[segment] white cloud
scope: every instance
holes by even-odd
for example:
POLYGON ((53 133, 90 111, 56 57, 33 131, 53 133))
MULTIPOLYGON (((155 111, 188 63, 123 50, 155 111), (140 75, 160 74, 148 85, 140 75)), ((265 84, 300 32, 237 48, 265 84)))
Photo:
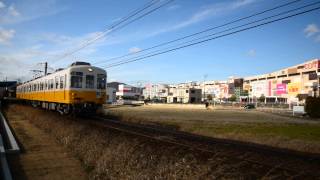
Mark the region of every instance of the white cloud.
POLYGON ((21 50, 15 50, 11 52, 4 53, 0 53, 0 72, 2 72, 2 77, 0 77, 0 81, 5 76, 10 80, 15 80, 20 79, 24 81, 28 80, 33 76, 30 72, 31 69, 34 69, 33 65, 35 65, 38 60, 42 58, 43 58, 45 53, 40 50, 40 46, 32 46, 32 47, 21 50))
POLYGON ((249 57, 255 57, 256 55, 256 50, 254 49, 252 49, 248 51, 247 54, 249 57))
POLYGON ((159 34, 176 30, 195 24, 205 20, 213 16, 223 13, 233 11, 237 9, 251 4, 259 0, 236 0, 236 1, 225 3, 217 3, 210 5, 207 6, 201 10, 195 13, 191 16, 185 20, 175 24, 176 25, 169 26, 153 32, 149 34, 149 37, 154 36, 159 34))
POLYGON ((31 3, 28 1, 19 1, 19 3, 15 4, 11 4, 2 8, 1 13, 0 20, 0 24, 15 24, 28 21, 34 20, 43 17, 47 16, 54 15, 63 11, 67 8, 61 7, 57 5, 56 0, 46 0, 44 1, 37 1, 37 3, 31 3))
POLYGON ((1 0, 0 2, 0 9, 2 9, 6 7, 6 6, 1 0))
POLYGON ((311 24, 307 25, 307 26, 304 30, 304 32, 306 36, 306 37, 310 37, 313 36, 313 35, 318 33, 319 31, 319 29, 316 24, 311 24))
POLYGON ((16 9, 14 5, 11 5, 8 9, 9 16, 10 15, 14 17, 20 16, 20 12, 16 9))
POLYGON ((167 10, 172 11, 180 8, 180 5, 176 4, 172 5, 167 8, 167 10))
POLYGON ((15 33, 15 30, 11 29, 9 29, 7 30, 0 27, 0 44, 4 44, 5 45, 9 44, 10 40, 14 37, 15 33))
POLYGON ((133 47, 129 49, 129 53, 136 53, 142 50, 142 49, 137 47, 133 47))

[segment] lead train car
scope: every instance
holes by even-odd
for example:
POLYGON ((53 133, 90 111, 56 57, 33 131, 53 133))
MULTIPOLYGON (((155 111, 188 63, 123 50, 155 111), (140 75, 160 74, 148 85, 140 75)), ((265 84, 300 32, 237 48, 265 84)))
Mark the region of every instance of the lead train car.
POLYGON ((76 113, 79 112, 94 112, 106 102, 106 71, 100 68, 92 66, 88 63, 80 62, 74 62, 72 65, 65 69, 59 70, 51 74, 29 81, 17 86, 17 98, 20 99, 26 100, 36 106, 40 106, 47 109, 58 111, 65 114, 72 112, 76 113))

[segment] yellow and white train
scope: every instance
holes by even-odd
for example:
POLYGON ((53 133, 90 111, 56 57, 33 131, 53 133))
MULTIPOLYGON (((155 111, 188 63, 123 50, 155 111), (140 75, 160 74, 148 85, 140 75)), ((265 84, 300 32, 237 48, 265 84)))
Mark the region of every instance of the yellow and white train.
POLYGON ((35 106, 40 106, 47 109, 58 111, 65 114, 72 112, 92 112, 96 110, 106 102, 106 70, 92 66, 88 63, 84 62, 75 62, 65 69, 60 69, 53 73, 29 81, 17 86, 17 92, 16 97, 30 102, 35 106))

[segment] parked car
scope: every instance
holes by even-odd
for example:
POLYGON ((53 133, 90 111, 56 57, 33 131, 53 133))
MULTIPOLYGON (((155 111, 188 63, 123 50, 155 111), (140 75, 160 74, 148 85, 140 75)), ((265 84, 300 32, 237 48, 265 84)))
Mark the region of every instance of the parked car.
POLYGON ((244 109, 254 109, 255 107, 255 105, 253 104, 248 104, 244 106, 244 109))

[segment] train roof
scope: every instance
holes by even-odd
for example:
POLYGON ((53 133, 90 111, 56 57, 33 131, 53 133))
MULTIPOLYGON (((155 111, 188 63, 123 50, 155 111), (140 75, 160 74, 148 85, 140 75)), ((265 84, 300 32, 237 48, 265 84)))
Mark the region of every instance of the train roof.
POLYGON ((103 70, 102 68, 91 66, 91 64, 87 62, 76 61, 66 68, 58 68, 55 72, 51 73, 49 73, 46 75, 40 76, 30 80, 26 81, 21 84, 23 84, 39 79, 47 76, 55 74, 61 72, 59 71, 67 70, 71 69, 75 67, 81 67, 85 66, 86 67, 90 66, 98 69, 103 70))

